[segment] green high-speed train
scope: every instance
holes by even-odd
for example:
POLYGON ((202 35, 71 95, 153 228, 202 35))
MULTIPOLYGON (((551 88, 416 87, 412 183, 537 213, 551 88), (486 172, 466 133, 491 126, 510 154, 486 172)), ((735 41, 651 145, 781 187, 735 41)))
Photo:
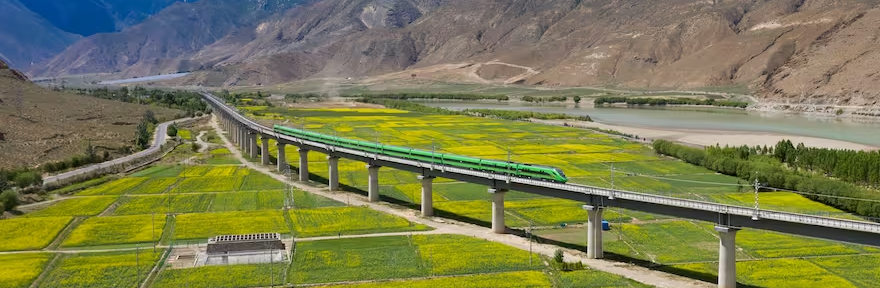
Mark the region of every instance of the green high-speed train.
POLYGON ((483 159, 458 155, 426 151, 365 141, 354 140, 298 129, 283 126, 275 125, 273 130, 278 133, 311 141, 370 153, 374 153, 417 161, 474 170, 499 173, 505 175, 509 174, 517 177, 562 183, 569 181, 561 169, 553 167, 483 159))

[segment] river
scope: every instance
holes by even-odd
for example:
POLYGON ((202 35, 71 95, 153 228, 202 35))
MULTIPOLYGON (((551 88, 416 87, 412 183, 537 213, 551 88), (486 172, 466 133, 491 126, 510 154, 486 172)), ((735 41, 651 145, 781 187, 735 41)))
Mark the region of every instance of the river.
POLYGON ((596 122, 609 125, 647 128, 716 130, 769 133, 787 135, 794 135, 844 141, 880 147, 880 122, 862 118, 815 118, 789 114, 739 110, 739 109, 676 107, 650 107, 636 108, 614 107, 593 107, 589 105, 576 106, 548 105, 536 105, 525 103, 501 103, 469 101, 419 101, 419 103, 430 106, 457 110, 478 108, 489 109, 518 110, 579 115, 588 115, 596 122))

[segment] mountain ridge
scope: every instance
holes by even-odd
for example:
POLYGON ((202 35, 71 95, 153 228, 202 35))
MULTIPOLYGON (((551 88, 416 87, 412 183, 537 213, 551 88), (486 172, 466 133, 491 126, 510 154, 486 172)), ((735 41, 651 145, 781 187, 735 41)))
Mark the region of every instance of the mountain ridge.
MULTIPOLYGON (((639 1, 520 0, 508 1, 474 0, 325 0, 258 15, 235 29, 224 29, 221 34, 171 58, 168 53, 112 66, 130 77, 177 70, 200 70, 181 84, 214 86, 267 85, 312 78, 373 76, 446 64, 499 62, 531 68, 520 71, 510 67, 483 67, 475 73, 488 73, 493 83, 519 83, 531 85, 595 86, 608 85, 642 89, 669 88, 689 89, 718 86, 745 86, 763 97, 793 102, 876 105, 880 95, 872 63, 880 61, 880 44, 874 36, 880 28, 880 1, 830 0, 679 0, 639 1)), ((68 68, 91 61, 97 64, 118 63, 121 57, 102 58, 88 53, 113 46, 107 42, 85 39, 33 74, 61 74, 97 70, 80 70, 68 68), (70 54, 89 56, 70 59, 70 54)))

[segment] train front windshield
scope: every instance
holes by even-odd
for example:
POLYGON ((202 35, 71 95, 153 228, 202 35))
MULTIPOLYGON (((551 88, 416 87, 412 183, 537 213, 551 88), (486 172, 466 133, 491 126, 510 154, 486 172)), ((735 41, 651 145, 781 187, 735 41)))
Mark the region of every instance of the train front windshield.
POLYGON ((564 173, 561 169, 555 168, 553 169, 556 170, 559 174, 562 177, 567 179, 566 175, 564 173))

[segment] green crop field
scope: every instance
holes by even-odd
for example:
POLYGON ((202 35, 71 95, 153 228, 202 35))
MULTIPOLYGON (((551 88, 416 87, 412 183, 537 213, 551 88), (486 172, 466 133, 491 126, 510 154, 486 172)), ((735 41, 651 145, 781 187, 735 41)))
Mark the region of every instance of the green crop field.
POLYGON ((151 287, 154 288, 178 288, 182 287, 199 288, 233 288, 256 287, 267 287, 271 284, 277 285, 282 284, 283 269, 285 269, 286 263, 284 264, 236 265, 212 266, 206 266, 197 268, 185 269, 164 269, 159 275, 157 279, 151 287))
POLYGON ((428 230, 429 228, 423 225, 411 223, 405 219, 362 207, 341 207, 339 208, 301 209, 290 210, 290 214, 297 237, 310 237, 343 234, 347 235, 391 232, 428 230))
POLYGON ((84 197, 80 198, 72 198, 59 201, 46 208, 28 214, 28 216, 33 217, 58 216, 92 216, 100 214, 102 212, 113 203, 117 201, 117 197, 84 197))
POLYGON ((78 193, 75 195, 82 196, 109 195, 119 195, 124 194, 134 189, 139 185, 149 179, 144 177, 128 177, 109 182, 100 186, 88 189, 78 193))
POLYGON ((652 287, 617 275, 591 270, 583 270, 581 271, 563 272, 555 276, 559 279, 555 282, 558 283, 557 287, 564 288, 609 288, 613 287, 630 288, 648 288, 652 287))
POLYGON ((72 217, 37 217, 33 218, 21 218, 0 220, 0 251, 38 250, 46 247, 71 221, 72 217))
POLYGON ((155 213, 162 214, 169 212, 169 201, 171 213, 195 213, 208 211, 210 205, 215 197, 215 194, 184 194, 182 195, 159 195, 151 196, 123 197, 121 205, 115 209, 113 215, 126 215, 149 214, 155 213))
POLYGON ((158 241, 165 225, 165 214, 159 214, 157 215, 119 216, 99 217, 92 217, 79 224, 61 244, 62 247, 90 246, 116 244, 121 244, 144 243, 158 241))
POLYGON ((25 288, 29 287, 31 283, 42 271, 53 255, 44 253, 29 253, 27 254, 20 254, 0 255, 0 272, 0 288, 25 288))
POLYGON ((345 285, 321 286, 322 287, 367 288, 391 287, 408 288, 424 288, 445 287, 468 288, 538 287, 553 287, 547 276, 540 272, 534 271, 523 271, 521 272, 511 272, 491 274, 438 278, 421 280, 399 281, 345 285))
POLYGON ((65 287, 88 288, 102 288, 109 287, 132 288, 137 287, 138 279, 142 282, 145 276, 156 264, 163 251, 159 250, 153 254, 152 249, 144 249, 138 252, 87 253, 81 254, 70 254, 62 255, 59 261, 40 283, 39 288, 54 288, 65 287))
POLYGON ((183 170, 185 166, 179 165, 159 165, 157 166, 153 166, 137 172, 130 175, 133 177, 149 177, 153 178, 168 177, 177 177, 183 170))
POLYGON ((180 182, 177 188, 181 193, 198 192, 227 192, 238 191, 245 177, 241 176, 232 176, 230 177, 196 177, 186 178, 180 182))
POLYGON ((395 236, 326 240, 298 242, 289 278, 294 283, 330 283, 335 282, 425 277, 430 276, 504 272, 508 271, 539 270, 544 268, 543 260, 537 255, 533 255, 534 264, 530 266, 528 252, 501 244, 470 237, 454 235, 415 235, 411 236, 395 236))
POLYGON ((285 197, 282 191, 264 191, 262 192, 246 192, 220 193, 215 196, 209 210, 213 212, 236 211, 265 210, 274 210, 281 209, 284 204, 285 197))
POLYGON ((405 278, 426 276, 430 273, 426 263, 419 258, 417 248, 406 236, 394 236, 390 237, 377 237, 298 242, 296 248, 296 253, 289 276, 290 280, 297 284, 388 279, 405 278))
POLYGON ((277 189, 281 189, 285 187, 284 183, 281 182, 261 173, 252 173, 244 178, 243 183, 240 188, 241 191, 257 191, 277 189))
POLYGON ((133 189, 132 189, 126 194, 160 194, 165 192, 173 187, 178 182, 178 178, 168 177, 163 177, 161 178, 156 178, 150 179, 141 184, 133 189))
POLYGON ((205 240, 210 237, 221 235, 239 234, 266 233, 276 232, 284 234, 290 234, 290 229, 283 216, 281 211, 255 211, 251 212, 233 212, 211 213, 185 214, 177 215, 175 221, 175 229, 174 240, 185 240, 192 239, 205 240))

